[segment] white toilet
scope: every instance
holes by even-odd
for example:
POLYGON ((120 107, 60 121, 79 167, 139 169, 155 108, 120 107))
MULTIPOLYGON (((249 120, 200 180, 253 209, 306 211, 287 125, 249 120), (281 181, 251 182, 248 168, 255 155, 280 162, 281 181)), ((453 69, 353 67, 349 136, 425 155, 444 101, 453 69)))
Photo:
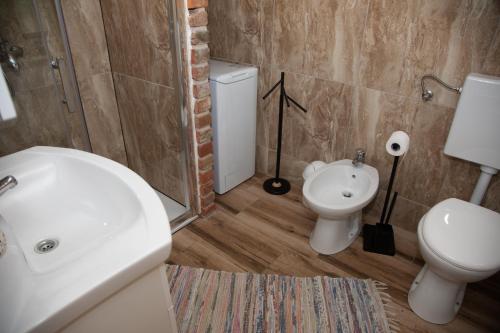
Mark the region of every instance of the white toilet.
POLYGON ((487 278, 500 270, 500 214, 477 205, 457 199, 452 198, 443 201, 433 207, 421 220, 418 227, 418 238, 421 253, 426 263, 415 279, 410 289, 408 299, 411 309, 424 320, 438 324, 444 324, 449 322, 454 318, 462 303, 467 283, 479 281, 487 278))
POLYGON ((500 270, 500 214, 480 206, 492 178, 500 168, 500 132, 497 127, 500 122, 500 78, 478 74, 469 74, 464 84, 444 150, 444 154, 475 163, 480 165, 481 174, 469 202, 456 199, 448 199, 437 204, 420 220, 418 228, 418 237, 421 253, 426 263, 415 279, 410 289, 408 299, 411 309, 423 319, 436 324, 445 324, 453 319, 461 306, 467 283, 483 280, 500 270))
POLYGON ((368 165, 361 163, 354 167, 353 161, 345 159, 327 164, 317 161, 310 164, 304 172, 303 199, 306 206, 319 214, 316 225, 310 237, 310 245, 317 252, 329 255, 342 251, 346 248, 356 239, 361 229, 361 211, 375 196, 379 183, 379 176, 376 169, 368 165))

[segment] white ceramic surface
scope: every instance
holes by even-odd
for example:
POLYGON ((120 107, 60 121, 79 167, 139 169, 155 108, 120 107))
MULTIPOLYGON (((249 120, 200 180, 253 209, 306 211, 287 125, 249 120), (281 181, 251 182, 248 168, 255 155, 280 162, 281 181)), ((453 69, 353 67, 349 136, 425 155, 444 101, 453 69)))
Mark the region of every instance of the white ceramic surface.
POLYGON ((255 175, 256 133, 257 88, 258 76, 258 68, 220 61, 210 60, 210 83, 212 103, 212 117, 214 160, 214 191, 222 194, 255 175))
POLYGON ((500 256, 494 254, 500 254, 500 214, 480 206, 454 198, 450 198, 437 204, 426 214, 422 229, 422 239, 430 249, 445 260, 455 265, 469 270, 480 271, 489 271, 500 267, 500 256))
POLYGON ((498 129, 500 122, 500 77, 496 77, 472 73, 467 76, 457 107, 444 150, 445 154, 486 166, 496 169, 500 169, 500 132, 498 129))
POLYGON ((375 196, 378 188, 379 180, 378 171, 374 168, 365 164, 355 167, 350 160, 341 160, 323 166, 307 177, 303 187, 303 198, 305 205, 314 211, 319 215, 315 228, 311 234, 310 245, 315 251, 325 254, 331 254, 339 252, 349 246, 359 234, 361 227, 361 211, 375 196))
POLYGON ((378 189, 379 179, 378 173, 376 169, 368 165, 364 164, 355 168, 350 160, 345 159, 331 163, 321 168, 306 180, 303 187, 303 195, 309 207, 325 218, 335 218, 351 214, 365 207, 374 197, 378 189))
POLYGON ((444 324, 450 322, 455 317, 461 306, 467 283, 475 282, 485 279, 494 274, 500 269, 500 260, 498 260, 498 243, 500 243, 500 214, 458 199, 448 199, 433 207, 421 220, 418 227, 418 235, 420 251, 426 264, 415 279, 409 292, 408 301, 413 311, 423 319, 436 324, 444 324))
POLYGON ((0 178, 10 174, 17 178, 19 184, 0 197, 0 229, 5 232, 7 239, 7 252, 0 260, 0 332, 23 332, 31 330, 56 331, 110 295, 167 259, 170 253, 171 245, 170 227, 166 213, 160 200, 154 191, 143 179, 126 167, 100 156, 76 150, 50 147, 36 147, 0 158, 0 178), (35 243, 47 238, 57 239, 60 245, 49 253, 39 254, 34 251, 35 243))

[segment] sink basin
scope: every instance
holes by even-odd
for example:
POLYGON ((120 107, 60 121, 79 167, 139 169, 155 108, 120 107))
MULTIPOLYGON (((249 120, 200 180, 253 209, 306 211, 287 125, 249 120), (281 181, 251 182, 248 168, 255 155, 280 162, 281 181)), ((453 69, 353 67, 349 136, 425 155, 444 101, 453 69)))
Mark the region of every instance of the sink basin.
POLYGON ((7 251, 0 259, 0 332, 51 331, 59 330, 78 316, 167 259, 171 248, 171 234, 167 215, 160 200, 152 188, 139 176, 124 166, 100 156, 76 150, 50 147, 35 147, 0 158, 0 178, 12 174, 19 183, 0 197, 0 228, 7 237, 7 251))

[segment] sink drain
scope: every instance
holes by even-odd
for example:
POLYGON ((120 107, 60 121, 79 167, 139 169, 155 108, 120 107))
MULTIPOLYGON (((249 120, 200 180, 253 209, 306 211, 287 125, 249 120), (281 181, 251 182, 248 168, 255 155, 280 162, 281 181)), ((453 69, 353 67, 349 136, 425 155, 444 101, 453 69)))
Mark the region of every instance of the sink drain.
POLYGON ((56 239, 46 239, 37 243, 34 248, 35 252, 42 254, 50 252, 55 249, 59 245, 59 241, 56 239))
POLYGON ((342 191, 342 195, 347 198, 351 198, 353 194, 349 191, 342 191))

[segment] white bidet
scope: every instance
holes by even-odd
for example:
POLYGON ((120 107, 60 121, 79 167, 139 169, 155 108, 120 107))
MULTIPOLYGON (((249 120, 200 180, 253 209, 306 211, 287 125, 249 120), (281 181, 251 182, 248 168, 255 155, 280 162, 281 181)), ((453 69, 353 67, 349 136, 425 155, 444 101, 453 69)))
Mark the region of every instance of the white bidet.
POLYGON ((352 161, 345 159, 327 164, 313 163, 315 171, 304 173, 305 181, 303 188, 304 203, 311 209, 319 214, 315 228, 310 237, 310 245, 316 251, 323 254, 333 254, 341 251, 348 247, 357 237, 361 229, 361 211, 375 196, 379 183, 379 177, 376 169, 365 164, 353 165, 352 161))

